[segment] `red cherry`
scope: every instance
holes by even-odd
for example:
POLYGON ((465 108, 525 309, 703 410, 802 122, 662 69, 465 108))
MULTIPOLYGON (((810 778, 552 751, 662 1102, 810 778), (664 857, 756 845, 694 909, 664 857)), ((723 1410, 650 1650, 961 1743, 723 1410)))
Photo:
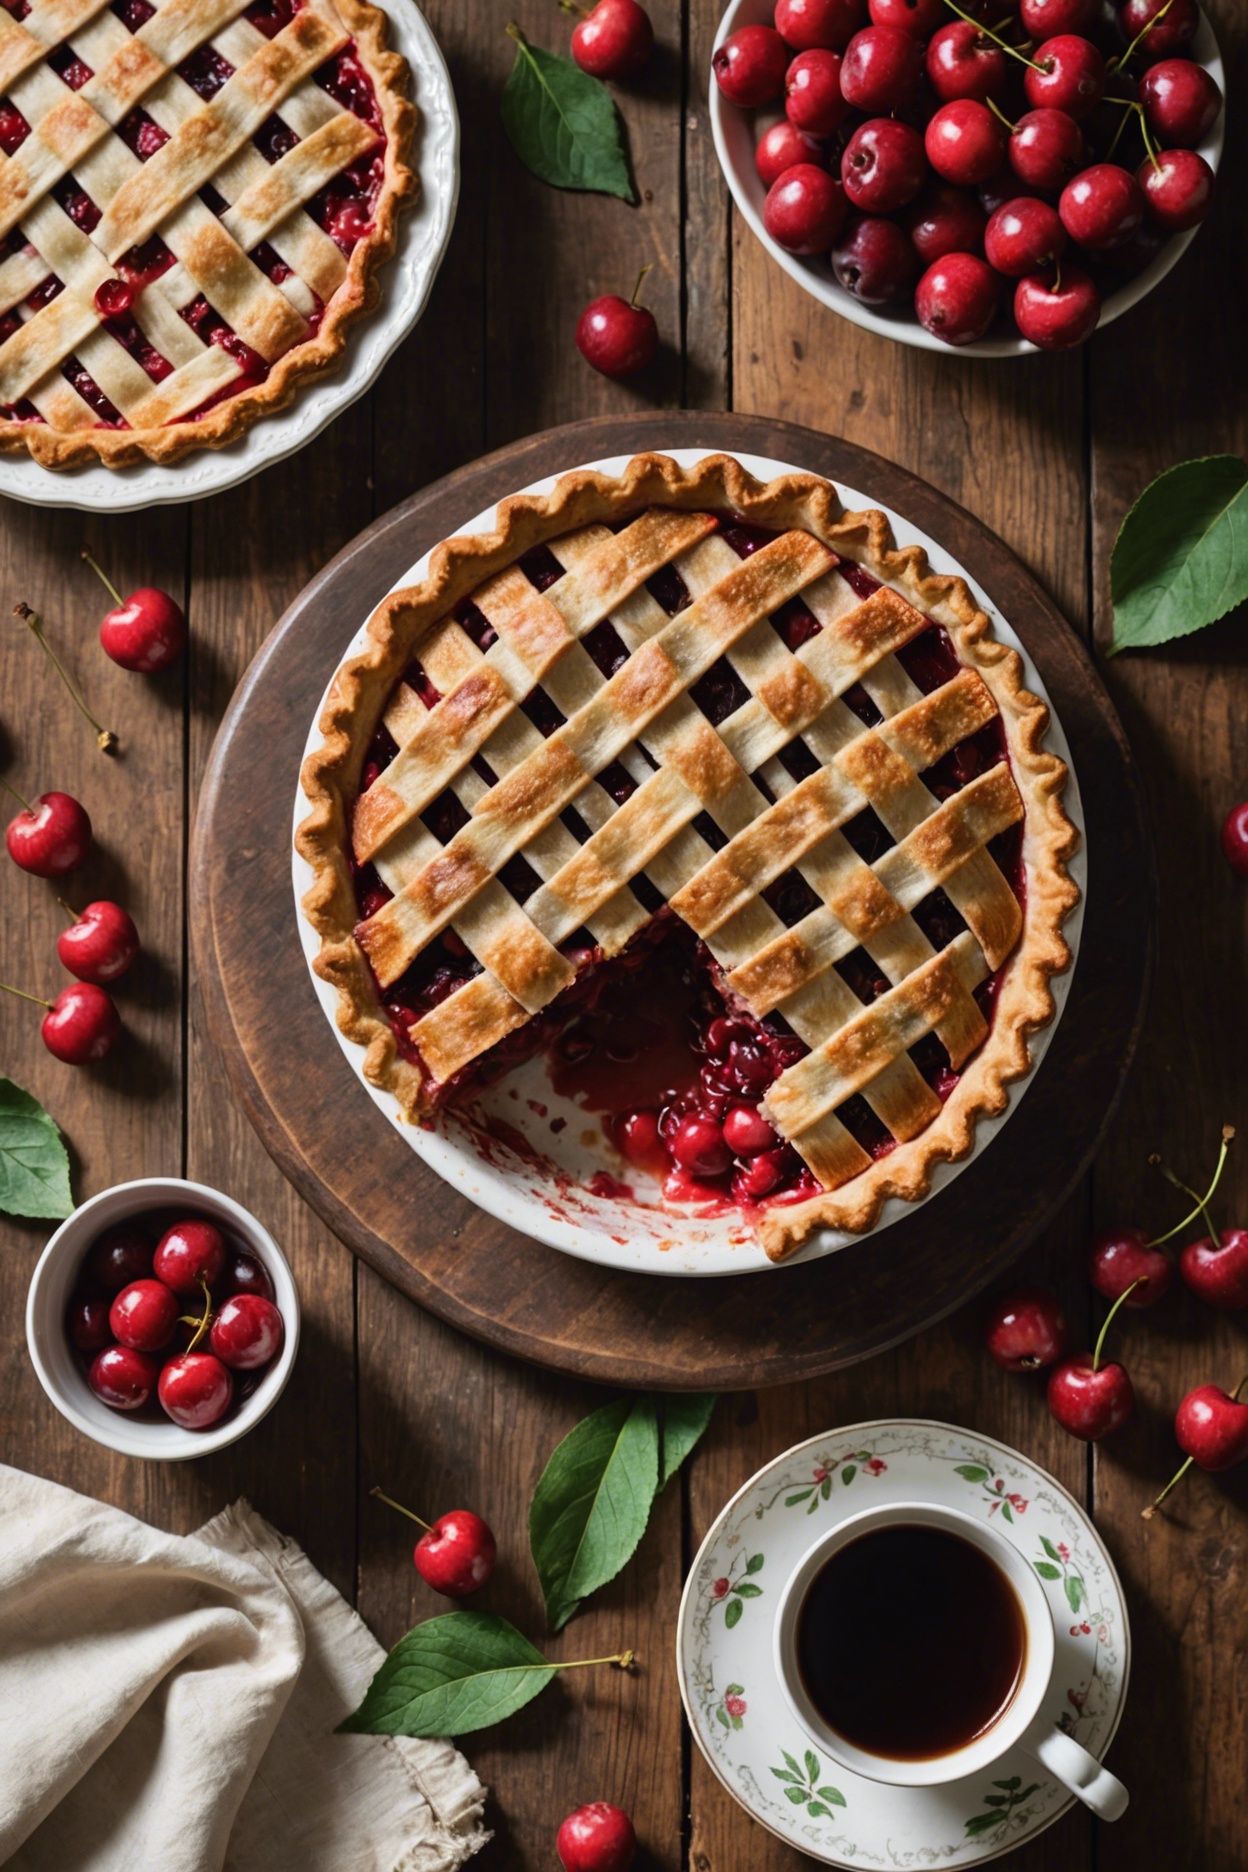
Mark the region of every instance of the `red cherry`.
POLYGON ((125 669, 149 675, 170 667, 182 654, 186 640, 186 619, 180 606, 165 591, 146 587, 137 589, 124 599, 87 549, 83 547, 81 557, 94 570, 114 600, 114 608, 105 615, 99 627, 100 642, 108 657, 125 669))
POLYGON ((1084 141, 1078 126, 1067 112, 1042 107, 1019 117, 1007 145, 1010 164, 1021 181, 1045 193, 1057 193, 1078 170, 1084 159, 1084 141))
POLYGON ((168 1343, 179 1315, 178 1301, 170 1289, 157 1279, 141 1279, 126 1286, 114 1297, 109 1312, 109 1323, 113 1337, 122 1345, 141 1351, 156 1351, 168 1343))
POLYGON ((1185 1246, 1180 1255, 1180 1271, 1187 1286, 1198 1298, 1220 1309, 1236 1309, 1248 1307, 1248 1229, 1232 1228, 1220 1231, 1216 1245, 1211 1237, 1204 1237, 1185 1246))
POLYGON ((88 1386, 99 1399, 113 1409, 128 1411, 139 1409, 149 1400, 161 1375, 159 1362, 148 1353, 114 1344, 99 1352, 87 1371, 88 1386))
POLYGON ((724 1139, 732 1153, 738 1157, 750 1157, 779 1145, 779 1139, 774 1129, 756 1109, 746 1105, 733 1105, 726 1114, 722 1126, 724 1139))
POLYGON ((238 1294, 255 1294, 269 1300, 274 1300, 274 1288, 267 1271, 259 1261, 249 1254, 237 1252, 229 1259, 216 1286, 227 1296, 238 1294))
POLYGON ((941 27, 931 38, 926 50, 926 72, 933 89, 943 102, 967 96, 983 100, 999 97, 1005 87, 1007 74, 1006 53, 969 21, 959 19, 941 27))
POLYGON ((1132 1289, 1127 1305, 1136 1308, 1150 1307, 1160 1300, 1172 1283, 1174 1268, 1171 1259, 1148 1241, 1143 1230, 1136 1228, 1122 1228, 1103 1232, 1094 1241, 1090 1259, 1090 1277, 1093 1287, 1107 1300, 1114 1301, 1132 1289))
POLYGON ((1231 807, 1222 824, 1220 838, 1223 854, 1229 866, 1241 876, 1248 877, 1248 800, 1231 807))
POLYGON ((1072 239, 1087 249, 1094 251, 1120 245, 1133 235, 1144 218, 1144 198, 1138 185, 1130 173, 1113 163, 1100 163, 1083 170, 1063 189, 1059 202, 1061 220, 1072 239))
POLYGON ((798 54, 788 68, 785 81, 786 101, 786 117, 797 129, 815 136, 828 136, 838 128, 849 108, 841 92, 839 80, 842 59, 838 53, 824 49, 813 49, 798 54))
POLYGON ((712 57, 712 68, 721 92, 731 103, 746 109, 755 109, 772 102, 782 94, 791 52, 777 31, 764 25, 748 25, 731 34, 715 51, 712 57))
POLYGON ((981 338, 991 324, 997 308, 997 277, 982 258, 966 253, 950 253, 930 266, 919 281, 915 297, 916 314, 924 328, 950 345, 962 345, 981 338))
POLYGON ((108 1301, 101 1297, 77 1295, 72 1299, 66 1315, 66 1331, 71 1344, 81 1352, 96 1352, 111 1343, 108 1301))
POLYGON ((495 1565, 496 1541, 488 1525, 480 1516, 466 1509, 457 1509, 440 1516, 416 1543, 413 1558, 417 1571, 433 1590, 453 1598, 465 1597, 475 1592, 489 1579, 495 1565))
POLYGON ((868 114, 883 114, 908 104, 916 91, 921 68, 921 53, 917 41, 907 32, 891 26, 870 26, 855 34, 846 47, 840 77, 842 95, 854 108, 868 114))
POLYGON ((666 1152, 659 1129, 658 1113, 651 1108, 640 1108, 624 1113, 612 1126, 612 1135, 617 1147, 629 1162, 640 1168, 660 1174, 667 1166, 666 1152))
POLYGON ((986 1334, 987 1349, 997 1364, 1007 1371, 1023 1372, 1041 1369, 1054 1363, 1061 1355, 1066 1339, 1066 1323, 1057 1295, 1043 1289, 1025 1288, 1007 1295, 995 1303, 990 1314, 986 1334))
POLYGON ((174 1292, 187 1297, 201 1294, 201 1280, 212 1286, 219 1279, 225 1264, 226 1244, 223 1236, 213 1223, 197 1218, 177 1221, 162 1236, 155 1251, 153 1262, 155 1276, 174 1292))
POLYGON ((89 1252, 87 1266, 91 1277, 109 1292, 115 1293, 130 1283, 151 1276, 153 1269, 153 1251, 151 1243, 136 1229, 126 1224, 120 1224, 107 1229, 96 1239, 89 1252))
POLYGON ((858 209, 874 214, 888 214, 908 203, 918 192, 928 174, 922 136, 913 126, 893 118, 877 117, 868 119, 855 130, 842 155, 841 174, 846 196, 858 209))
POLYGON ((681 1118, 668 1142, 671 1155, 679 1165, 701 1178, 711 1178, 721 1174, 730 1166, 732 1155, 721 1128, 713 1119, 696 1113, 691 1113, 681 1118))
POLYGON ((1005 148, 1005 131, 1000 122, 982 101, 965 97, 953 100, 941 106, 928 121, 924 134, 924 146, 928 160, 939 175, 956 186, 973 186, 988 179, 1000 168, 1005 148))
POLYGON ((952 252, 976 252, 981 246, 987 217, 977 198, 969 192, 941 184, 925 190, 906 211, 902 219, 921 262, 926 266, 952 252))
POLYGON ((1035 49, 1022 80, 1027 101, 1035 108, 1048 107, 1059 109, 1077 120, 1087 116, 1101 100, 1105 86, 1105 67, 1102 55, 1091 41, 1074 34, 1058 34, 1035 49))
POLYGON ((790 168, 800 164, 823 165, 823 147, 816 139, 801 132, 786 118, 775 122, 760 138, 755 151, 755 167, 764 187, 769 188, 790 168))
POLYGON ((58 935, 56 945, 58 956, 65 968, 81 980, 104 986, 120 978, 131 965, 140 948, 138 934, 132 919, 122 907, 109 900, 98 900, 88 904, 69 927, 58 935))
POLYGON ((1175 1436, 1186 1458, 1171 1480, 1150 1505, 1143 1510, 1143 1518, 1150 1519, 1194 1462, 1208 1472, 1222 1472, 1248 1459, 1248 1404, 1240 1401, 1239 1395, 1248 1383, 1247 1376, 1231 1394, 1212 1384, 1199 1385, 1182 1399, 1175 1416, 1175 1436))
POLYGON ((1033 197, 1016 197, 998 208, 990 218, 985 231, 984 250, 989 263, 1000 273, 1016 278, 1051 265, 1066 247, 1067 235, 1060 218, 1051 205, 1033 197))
POLYGON ((1142 191, 1147 210, 1154 223, 1168 232, 1179 232, 1198 225, 1207 214, 1212 201, 1214 178, 1212 170, 1203 157, 1193 150, 1177 149, 1160 152, 1156 159, 1146 158, 1137 171, 1136 178, 1142 191))
POLYGON ((618 379, 635 375, 653 361, 658 349, 658 329, 653 313, 636 302, 641 283, 640 277, 631 302, 618 295, 605 295, 592 301, 581 314, 574 339, 581 354, 591 366, 607 377, 618 379))
POLYGON ((1193 39, 1200 15, 1194 0, 1127 0, 1120 13, 1121 26, 1132 41, 1139 40, 1137 56, 1149 63, 1181 51, 1193 39))
POLYGON ((920 41, 926 41, 947 18, 943 0, 869 0, 869 14, 873 24, 894 27, 906 32, 920 41))
POLYGON ((635 1859, 636 1839, 631 1820, 622 1809, 604 1801, 597 1801, 583 1806, 567 1816, 560 1826, 556 1839, 557 1854, 564 1872, 628 1872, 635 1859))
POLYGON ((1139 101, 1143 106, 1147 123, 1157 139, 1168 148, 1195 148, 1215 122, 1222 106, 1222 95, 1215 81, 1203 67, 1190 59, 1172 58, 1155 63, 1144 73, 1139 86, 1139 101))
POLYGON ((763 219, 766 230, 787 251, 802 254, 826 253, 841 229, 847 212, 844 191, 828 171, 811 164, 799 164, 784 173, 768 192, 764 202, 763 219))
POLYGON ((733 1178, 732 1192, 737 1201, 750 1202, 759 1200, 778 1186, 790 1169, 791 1153, 787 1147, 781 1146, 761 1152, 744 1163, 733 1178))
POLYGON ((41 1022, 41 1035, 47 1050, 64 1063, 76 1065, 98 1062, 106 1056, 120 1033, 121 1023, 113 1002, 101 988, 88 982, 76 982, 59 993, 41 1022))
POLYGON ((863 24, 864 14, 863 0, 777 0, 775 11, 775 26, 789 46, 796 50, 820 48, 842 51, 855 31, 863 24))
POLYGON ((1056 35, 1085 34, 1094 23, 1096 11, 1096 0, 1021 0, 1019 11, 1021 22, 1028 38, 1038 43, 1056 35))
POLYGON ((33 807, 23 807, 10 822, 6 831, 6 844, 10 856, 21 869, 38 876, 48 878, 64 875, 82 862, 91 847, 92 837, 91 823, 85 809, 71 796, 64 792, 54 791, 40 795, 33 807))
POLYGON ((590 13, 578 22, 571 36, 572 57, 582 70, 601 79, 616 80, 634 75, 646 62, 653 48, 654 34, 649 16, 637 0, 599 0, 590 13))
POLYGON ((1020 334, 1029 342, 1044 350, 1066 349, 1083 343, 1097 326, 1102 299, 1095 283, 1085 271, 1071 265, 1064 265, 1058 282, 1041 273, 1028 275, 1019 281, 1014 294, 1013 315, 1020 334))
POLYGON ((831 264, 839 285, 866 305, 882 305, 905 300, 911 294, 919 269, 919 262, 913 245, 903 229, 894 221, 882 216, 854 216, 832 252, 831 264))
POLYGON ((157 1390, 160 1404, 172 1421, 184 1429, 201 1430, 210 1428, 223 1418, 232 1401, 234 1385, 230 1372, 214 1354, 195 1351, 183 1353, 169 1360, 160 1372, 157 1390))
POLYGON ((1057 1422, 1071 1434, 1085 1441, 1097 1441, 1120 1428, 1132 1416, 1134 1395, 1129 1375, 1121 1364, 1112 1362, 1095 1367, 1089 1354, 1084 1353, 1056 1367, 1050 1375, 1046 1395, 1049 1410, 1057 1422))
POLYGON ((268 1299, 256 1294, 233 1295, 224 1302, 213 1321, 209 1333, 210 1348, 222 1362, 233 1370, 256 1370, 268 1364, 278 1356, 284 1342, 284 1321, 278 1308, 268 1299))

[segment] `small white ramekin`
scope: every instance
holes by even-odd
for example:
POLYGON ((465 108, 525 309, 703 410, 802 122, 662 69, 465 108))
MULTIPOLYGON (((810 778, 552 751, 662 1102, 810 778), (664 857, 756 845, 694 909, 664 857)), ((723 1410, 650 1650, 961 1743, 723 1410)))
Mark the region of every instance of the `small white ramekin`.
POLYGON ((119 1184, 85 1201, 59 1226, 46 1245, 35 1268, 27 1297, 26 1330, 29 1353, 44 1391, 63 1416, 88 1437, 124 1455, 167 1461, 187 1460, 223 1448, 247 1434, 273 1407, 286 1385, 297 1352, 300 1328, 299 1298, 290 1267, 273 1237, 248 1210, 217 1189, 179 1178, 151 1177, 119 1184), (251 1394, 215 1428, 200 1432, 187 1430, 164 1418, 135 1417, 109 1408, 95 1397, 87 1385, 81 1359, 69 1343, 65 1328, 66 1309, 91 1242, 106 1228, 155 1209, 182 1209, 217 1221, 261 1263, 269 1275, 285 1329, 283 1350, 251 1394))

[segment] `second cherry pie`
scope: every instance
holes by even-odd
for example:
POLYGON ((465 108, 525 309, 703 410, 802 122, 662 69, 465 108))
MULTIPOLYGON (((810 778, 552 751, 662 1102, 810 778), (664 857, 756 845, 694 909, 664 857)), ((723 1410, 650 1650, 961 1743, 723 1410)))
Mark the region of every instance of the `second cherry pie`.
POLYGON ((1061 802, 1066 768, 1044 745, 1048 709, 1022 686, 1020 657, 996 639, 961 579, 932 574, 920 548, 895 546, 882 515, 845 513, 830 483, 797 474, 762 485, 723 455, 686 470, 662 456, 641 455, 617 478, 586 471, 562 478, 549 495, 503 502, 496 533, 441 544, 421 585, 385 599, 370 623, 367 649, 339 671, 303 779, 313 806, 297 842, 317 874, 304 905, 321 938, 317 971, 338 988, 340 1026, 366 1047, 366 1075, 395 1093, 408 1116, 422 1119, 539 1047, 637 1027, 666 979, 684 987, 688 1070, 655 1053, 653 1090, 607 1120, 625 1162, 654 1170, 671 1199, 745 1209, 771 1257, 780 1259, 823 1223, 864 1230, 887 1198, 923 1195, 936 1163, 968 1152, 979 1116, 1004 1108, 1007 1084, 1028 1070, 1028 1036, 1053 1018, 1052 976, 1070 961, 1061 925, 1078 898, 1065 864, 1077 838, 1061 802))

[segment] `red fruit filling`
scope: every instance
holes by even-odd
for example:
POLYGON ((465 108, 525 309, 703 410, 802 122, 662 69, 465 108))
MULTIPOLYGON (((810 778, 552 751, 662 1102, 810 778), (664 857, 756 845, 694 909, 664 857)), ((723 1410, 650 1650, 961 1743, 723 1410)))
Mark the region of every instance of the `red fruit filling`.
MULTIPOLYGON (((554 1089, 600 1115, 604 1132, 628 1164, 658 1179, 668 1200, 744 1209, 811 1198, 821 1187, 794 1149, 776 1134, 760 1108, 770 1084, 809 1050, 779 1014, 759 1019, 734 995, 713 955, 667 907, 658 889, 643 874, 631 886, 652 917, 621 953, 606 959, 587 930, 561 946, 578 973, 556 1001, 449 1080, 430 1087, 439 1105, 461 1102, 538 1053, 546 1056, 554 1089)), ((481 970, 453 928, 446 929, 381 996, 401 1056, 427 1074, 412 1032, 423 1016, 481 970)), ((923 778, 941 801, 1008 755, 999 717, 944 756, 923 778)), ((928 694, 954 677, 961 668, 946 630, 934 623, 896 654, 917 688, 928 694)), ((728 660, 721 660, 695 685, 691 696, 714 725, 750 699, 728 660)), ((871 1157, 886 1157, 897 1143, 861 1096, 838 1107, 838 1117, 871 1157)), ((795 869, 769 885, 763 897, 788 928, 817 906, 815 894, 795 869)), ((936 889, 911 914, 938 951, 966 927, 946 893, 936 889)), ((942 1102, 960 1079, 934 1033, 912 1048, 911 1059, 942 1102)), ((892 986, 864 949, 857 949, 834 966, 864 1004, 892 986)), ((841 829, 863 861, 873 864, 895 841, 869 808, 841 829)), ((447 790, 421 815, 425 828, 445 844, 470 816, 454 792, 447 790)), ((772 615, 772 626, 792 650, 823 628, 798 598, 772 615)), ((1021 824, 988 847, 1021 904, 1024 894, 1021 824)), ((585 648, 606 677, 622 664, 627 652, 609 621, 584 638, 585 648)), ((743 559, 776 535, 729 513, 718 516, 723 537, 743 559)), ((360 918, 375 915, 392 896, 371 865, 352 865, 360 918)), ((647 590, 671 616, 691 602, 678 570, 669 566, 647 582, 647 590)), ((399 750, 383 724, 378 726, 362 771, 360 793, 367 792, 399 750)), ((556 582, 563 569, 549 548, 539 547, 519 563, 539 591, 556 582)), ((522 903, 541 881, 519 854, 501 872, 502 883, 522 903)), ((540 689, 523 704, 525 714, 546 737, 565 719, 540 689)), ((816 758, 799 736, 778 757, 795 781, 816 770, 816 758)), ((469 601, 456 619, 480 650, 487 651, 497 635, 469 601)), ((423 666, 414 661, 402 679, 429 709, 441 698, 423 666)), ((638 784, 618 761, 598 776, 602 786, 621 803, 638 784)), ((861 600, 878 589, 878 581, 854 562, 841 561, 837 570, 861 600)), ((842 698, 867 727, 882 719, 865 689, 855 684, 842 698)), ((998 970, 974 992, 989 1023, 1004 970, 998 970)), ((726 843, 723 833, 705 813, 693 822, 714 850, 726 843)), ((590 830, 572 807, 563 812, 562 823, 583 844, 590 830)), ((590 1182, 595 1193, 620 1194, 614 1180, 601 1173, 590 1182)), ((472 766, 488 785, 498 778, 479 755, 472 766)))
MULTIPOLYGON (((385 140, 379 101, 353 41, 313 74, 315 82, 343 107, 373 127, 378 144, 305 202, 305 210, 347 256, 372 231, 384 177, 385 140)), ((102 283, 95 300, 106 330, 131 353, 154 383, 169 376, 175 368, 144 332, 142 289, 175 264, 174 256, 156 235, 117 262, 117 280, 102 283)), ((179 420, 195 421, 222 403, 266 381, 274 361, 259 357, 201 295, 180 312, 206 342, 218 344, 243 364, 239 376, 179 420)), ((212 99, 236 69, 210 43, 192 52, 178 67, 178 75, 204 100, 212 99)), ((93 411, 99 427, 123 430, 129 426, 78 358, 70 356, 59 369, 93 411)), ((138 106, 117 123, 116 133, 141 162, 147 162, 169 139, 169 134, 138 106)), ((90 234, 101 218, 101 209, 70 175, 54 187, 53 196, 82 230, 90 234)), ((288 25, 305 0, 257 0, 243 16, 270 40, 288 25)), ((0 316, 0 345, 62 288, 62 282, 50 275, 18 306, 0 316)), ((271 164, 296 146, 299 137, 275 114, 252 138, 255 148, 271 164)), ((0 152, 13 157, 30 134, 30 125, 14 103, 0 97, 0 152)), ((51 53, 46 63, 71 90, 79 90, 92 75, 91 68, 64 46, 51 53)), ((276 286, 291 278, 291 269, 266 241, 248 256, 276 286)), ((156 11, 148 0, 115 0, 111 11, 133 33, 156 11)), ((33 402, 0 403, 0 420, 40 423, 46 420, 33 402)), ((300 343, 309 342, 318 332, 326 308, 318 299, 310 311, 300 343)), ((18 230, 0 244, 0 259, 30 249, 18 230)), ((202 200, 218 214, 224 213, 229 204, 210 186, 200 191, 202 200)), ((25 0, 0 0, 5 11, 18 21, 30 10, 25 0)))

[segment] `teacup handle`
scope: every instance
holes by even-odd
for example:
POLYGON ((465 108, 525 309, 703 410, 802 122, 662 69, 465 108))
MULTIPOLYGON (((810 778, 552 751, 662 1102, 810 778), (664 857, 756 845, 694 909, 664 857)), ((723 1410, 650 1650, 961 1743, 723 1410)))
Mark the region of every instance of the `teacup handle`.
POLYGON ((1129 1799, 1128 1791, 1119 1780, 1099 1763, 1093 1755, 1066 1733, 1054 1726, 1039 1723, 1023 1737, 1020 1746, 1100 1818, 1106 1821, 1116 1821, 1126 1810, 1129 1799))

